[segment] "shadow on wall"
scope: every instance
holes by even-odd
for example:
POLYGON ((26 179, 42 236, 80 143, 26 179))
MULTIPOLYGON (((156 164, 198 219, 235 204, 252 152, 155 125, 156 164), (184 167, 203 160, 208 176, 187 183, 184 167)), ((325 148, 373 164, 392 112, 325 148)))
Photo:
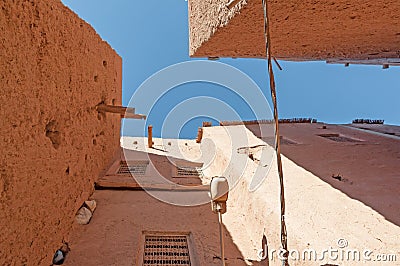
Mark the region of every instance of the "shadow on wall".
MULTIPOLYGON (((139 180, 143 180, 144 183, 159 184, 169 182, 181 185, 201 185, 202 183, 201 177, 202 173, 201 169, 203 164, 169 156, 154 154, 141 151, 123 149, 120 157, 114 164, 120 165, 120 161, 126 164, 128 175, 134 175, 135 179, 139 180), (145 168, 138 172, 138 166, 141 164, 145 164, 145 168)), ((112 176, 112 172, 107 174, 112 176)), ((113 171, 116 172, 117 168, 113 171)))
MULTIPOLYGON (((195 256, 191 259, 201 265, 220 266, 221 262, 218 220, 217 215, 212 212, 209 204, 195 207, 179 207, 158 201, 143 191, 118 191, 103 190, 95 192, 94 197, 98 203, 98 208, 89 225, 85 227, 76 227, 70 238, 71 250, 64 265, 109 265, 113 264, 124 265, 132 265, 132 262, 139 262, 143 259, 141 252, 143 244, 143 232, 163 232, 167 234, 175 232, 190 232, 192 247, 195 256)), ((228 265, 268 265, 268 262, 247 261, 233 240, 230 232, 223 226, 225 241, 225 257, 228 265)))
MULTIPOLYGON (((319 123, 312 124, 280 124, 280 130, 283 139, 295 140, 288 142, 283 140, 281 148, 283 154, 298 165, 311 172, 325 182, 352 198, 362 202, 381 214, 389 221, 400 226, 400 202, 398 198, 398 192, 400 188, 400 182, 398 174, 400 170, 400 141, 393 139, 355 130, 337 125, 323 125, 319 123)), ((264 141, 269 142, 270 138, 264 138, 260 133, 264 125, 247 125, 248 129, 264 141)))

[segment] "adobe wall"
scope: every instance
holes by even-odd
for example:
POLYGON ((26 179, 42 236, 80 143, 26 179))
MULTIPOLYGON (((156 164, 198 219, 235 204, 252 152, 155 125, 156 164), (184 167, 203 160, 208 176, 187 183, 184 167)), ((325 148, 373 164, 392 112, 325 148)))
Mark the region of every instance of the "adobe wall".
MULTIPOLYGON (((96 190, 94 197, 98 201, 98 206, 90 224, 86 227, 75 227, 71 234, 71 251, 68 255, 64 265, 68 266, 83 265, 142 265, 143 260, 144 236, 155 232, 168 235, 181 234, 185 235, 190 233, 189 244, 191 251, 191 265, 202 266, 221 266, 218 216, 211 209, 210 204, 188 207, 176 206, 157 200, 144 191, 124 191, 96 190)), ((230 231, 223 227, 227 265, 246 265, 245 260, 237 246, 231 237, 230 231)))
POLYGON ((98 115, 95 106, 101 102, 117 105, 121 105, 122 75, 122 61, 115 51, 97 35, 93 28, 81 19, 58 0, 46 1, 0 1, 0 8, 0 194, 0 265, 49 265, 56 250, 66 238, 73 223, 75 213, 79 207, 93 192, 93 184, 99 173, 112 158, 119 145, 120 119, 117 115, 98 115))
MULTIPOLYGON (((279 59, 298 61, 305 60, 349 59, 358 60, 372 60, 382 58, 398 59, 400 55, 399 45, 400 41, 400 24, 399 20, 400 2, 395 0, 387 1, 373 1, 357 0, 353 1, 337 0, 326 1, 300 0, 294 1, 285 0, 281 1, 268 1, 271 29, 272 54, 279 59)), ((241 0, 238 5, 230 9, 225 5, 230 1, 196 0, 189 0, 189 23, 190 55, 196 57, 207 57, 211 56, 226 57, 265 57, 265 44, 262 0, 241 0)))
MULTIPOLYGON (((283 168, 285 182, 286 222, 288 237, 288 246, 291 251, 297 251, 302 255, 304 250, 311 249, 318 253, 318 260, 296 259, 296 253, 291 253, 290 265, 317 265, 333 264, 360 265, 360 261, 368 261, 365 257, 360 260, 322 257, 323 249, 338 249, 338 239, 346 239, 348 246, 342 250, 357 250, 361 252, 368 250, 372 251, 371 260, 378 254, 399 254, 398 236, 400 232, 397 220, 392 217, 398 214, 398 204, 396 190, 398 183, 395 173, 398 167, 393 163, 396 159, 389 156, 388 151, 398 156, 396 149, 387 147, 387 143, 398 144, 391 140, 385 140, 381 137, 368 139, 363 134, 364 144, 354 143, 329 144, 329 140, 313 135, 322 124, 284 124, 282 128, 283 136, 300 142, 297 149, 282 145, 284 153, 290 156, 282 156, 283 168), (329 179, 332 171, 338 170, 347 180, 337 181, 343 185, 334 186, 327 182, 321 171, 314 171, 321 166, 329 170, 329 179), (386 212, 365 200, 368 195, 375 197, 375 203, 388 205, 386 212), (357 190, 358 195, 365 194, 363 199, 348 192, 352 190, 357 190), (356 153, 364 154, 364 159, 356 154, 351 154, 352 149, 356 153), (326 141, 327 145, 315 145, 316 140, 319 144, 326 141), (383 158, 376 158, 379 151, 383 158), (358 146, 363 147, 364 152, 360 152, 358 146), (326 158, 335 155, 336 160, 326 158), (314 168, 304 166, 306 162, 314 168), (392 211, 392 216, 388 216, 388 211, 392 211), (310 141, 314 137, 314 146, 310 141), (367 172, 371 170, 372 174, 368 176, 367 172)), ((230 190, 228 201, 228 210, 224 217, 224 223, 244 257, 257 259, 256 250, 262 247, 262 236, 267 236, 269 251, 280 249, 280 215, 279 180, 275 155, 269 153, 273 147, 260 145, 261 140, 254 135, 247 133, 248 148, 253 150, 253 160, 249 159, 244 169, 238 166, 238 157, 233 153, 238 148, 229 140, 236 131, 249 131, 243 126, 230 126, 226 127, 205 127, 203 139, 212 139, 216 146, 216 155, 222 159, 213 162, 218 172, 213 171, 212 176, 222 175, 230 179, 240 177, 238 184, 230 190), (256 176, 257 171, 267 172, 268 166, 272 166, 261 185, 252 193, 248 188, 256 176), (235 230, 238 224, 242 224, 241 230, 235 230), (230 159, 236 162, 229 166, 230 159)), ((270 265, 282 265, 276 254, 270 258, 270 265)), ((337 129, 336 126, 329 125, 328 130, 337 129)))
POLYGON ((189 55, 195 57, 265 57, 265 51, 264 24, 261 1, 254 1, 250 2, 250 0, 242 1, 236 6, 230 9, 226 7, 226 1, 219 1, 207 0, 201 1, 193 0, 189 0, 189 55))

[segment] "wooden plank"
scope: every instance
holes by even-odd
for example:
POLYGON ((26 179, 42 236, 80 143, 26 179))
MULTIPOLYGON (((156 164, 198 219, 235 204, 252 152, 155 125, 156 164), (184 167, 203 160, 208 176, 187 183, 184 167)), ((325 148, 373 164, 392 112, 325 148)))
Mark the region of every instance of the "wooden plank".
POLYGON ((152 131, 153 127, 154 126, 150 125, 148 127, 148 147, 151 148, 152 148, 153 144, 152 135, 152 131))
POLYGON ((115 106, 103 104, 100 104, 96 106, 96 110, 99 112, 106 113, 111 113, 120 114, 121 118, 138 119, 145 119, 147 118, 146 115, 139 114, 135 114, 135 108, 126 107, 120 106, 115 106))
POLYGON ((198 129, 197 140, 196 138, 196 143, 201 143, 201 142, 203 135, 203 129, 204 128, 200 127, 198 129))
POLYGON ((147 117, 146 115, 138 114, 124 113, 126 114, 122 114, 121 117, 121 118, 136 119, 142 120, 141 119, 145 120, 147 117))
POLYGON ((103 104, 100 104, 96 106, 96 110, 100 112, 104 112, 120 114, 122 115, 129 114, 135 114, 135 108, 126 107, 120 106, 115 106, 103 104))
POLYGON ((131 176, 121 175, 116 175, 114 176, 107 176, 99 179, 95 184, 96 189, 133 189, 166 190, 189 191, 209 191, 209 185, 188 185, 166 184, 152 184, 154 183, 141 184, 137 183, 131 176))

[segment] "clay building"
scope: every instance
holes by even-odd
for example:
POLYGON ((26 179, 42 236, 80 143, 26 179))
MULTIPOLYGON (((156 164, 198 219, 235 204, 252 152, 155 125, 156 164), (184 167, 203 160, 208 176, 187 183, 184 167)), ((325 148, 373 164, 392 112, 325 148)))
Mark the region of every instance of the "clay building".
MULTIPOLYGON (((0 113, 1 146, 0 166, 0 265, 52 265, 54 253, 64 244, 68 246, 64 265, 219 265, 224 261, 228 265, 281 265, 277 255, 280 245, 279 178, 270 136, 271 125, 257 123, 204 127, 200 140, 170 140, 120 136, 121 117, 144 118, 121 106, 122 60, 110 46, 101 39, 92 28, 58 0, 41 1, 0 1, 0 113), (215 176, 225 176, 232 184, 222 222, 222 231, 225 241, 225 256, 221 257, 218 215, 212 212, 209 194, 210 179, 215 176), (96 200, 97 206, 87 225, 78 224, 76 217, 87 199, 96 200), (269 254, 268 259, 262 260, 259 254, 269 254)), ((345 243, 340 250, 372 251, 371 260, 384 253, 393 262, 400 259, 399 189, 400 127, 371 124, 329 125, 311 122, 282 124, 282 146, 285 177, 289 249, 293 251, 314 250, 320 257, 307 259, 291 257, 291 265, 359 265, 361 259, 343 260, 320 256, 324 249, 345 243)), ((321 1, 290 3, 273 1, 271 5, 273 17, 272 33, 278 58, 295 60, 322 59, 369 60, 375 56, 388 64, 398 57, 397 3, 362 1, 350 6, 342 1, 331 1, 329 10, 321 1), (374 12, 380 8, 392 21, 382 33, 383 22, 374 12), (322 12, 327 20, 321 23, 314 22, 315 15, 322 12), (288 17, 281 14, 283 9, 292 11, 288 17), (361 25, 364 31, 357 34, 355 29, 361 25), (346 37, 356 35, 352 44, 346 37), (300 34, 290 34, 294 26, 300 34), (380 41, 371 42, 370 35, 380 41)), ((233 2, 228 6, 221 1, 200 1, 190 0, 191 55, 202 57, 238 56, 263 57, 265 48, 262 10, 257 1, 233 2)))
MULTIPOLYGON (((278 59, 293 61, 325 60, 330 62, 398 65, 400 61, 399 45, 400 41, 400 21, 398 17, 400 13, 400 4, 397 0, 387 1, 344 1, 340 0, 324 1, 298 0, 294 1, 285 0, 281 1, 268 1, 268 10, 272 48, 272 55, 278 59)), ((264 12, 262 1, 254 0, 221 0, 217 1, 207 0, 189 0, 189 29, 190 55, 196 57, 241 57, 262 58, 266 57, 266 49, 264 31, 264 12)))
MULTIPOLYGON (((245 126, 235 125, 204 127, 201 144, 191 140, 154 139, 153 148, 147 147, 147 139, 136 137, 122 137, 121 142, 123 149, 110 168, 98 180, 93 198, 97 199, 98 207, 89 225, 74 227, 70 237, 70 250, 65 265, 160 265, 156 261, 172 257, 163 256, 151 249, 154 238, 161 247, 157 251, 172 252, 168 245, 168 238, 181 237, 185 239, 184 256, 171 256, 185 265, 221 265, 217 215, 212 212, 207 193, 211 176, 224 176, 231 180, 237 180, 229 193, 226 212, 223 216, 223 229, 225 241, 225 261, 227 265, 282 265, 276 252, 280 248, 279 215, 279 182, 273 149, 270 145, 270 124, 251 123, 245 126), (171 203, 176 199, 205 201, 197 206, 181 206, 171 203), (178 174, 178 167, 201 168, 201 172, 191 176, 178 174), (257 171, 264 177, 255 189, 249 189, 258 176, 257 171), (260 260, 259 251, 269 249, 269 259, 260 260), (123 172, 125 161, 131 161, 131 173, 123 172), (232 136, 242 135, 242 143, 233 141, 232 136), (207 152, 213 152, 213 160, 203 155, 207 152), (162 176, 173 183, 165 182, 156 176, 162 176), (140 185, 146 191, 138 190, 140 185), (267 132, 267 137, 263 137, 263 132, 267 132)), ((371 261, 377 254, 385 254, 394 262, 400 255, 398 237, 400 230, 398 190, 400 186, 398 178, 400 153, 400 127, 381 125, 332 125, 320 123, 286 123, 281 125, 283 160, 286 192, 287 222, 291 265, 357 265, 368 262, 361 254, 366 250, 371 250, 371 261), (343 247, 344 254, 355 251, 355 257, 334 258, 322 255, 324 249, 338 248, 338 239, 343 239, 349 246, 343 247), (315 256, 302 258, 315 250, 315 256)))
POLYGON ((0 1, 0 151, 0 265, 50 265, 55 251, 59 248, 73 225, 75 213, 94 190, 94 182, 103 168, 110 162, 119 148, 120 130, 120 116, 113 114, 99 113, 95 107, 101 103, 112 105, 121 105, 122 89, 122 60, 111 47, 100 38, 93 28, 57 0, 47 1, 0 1))

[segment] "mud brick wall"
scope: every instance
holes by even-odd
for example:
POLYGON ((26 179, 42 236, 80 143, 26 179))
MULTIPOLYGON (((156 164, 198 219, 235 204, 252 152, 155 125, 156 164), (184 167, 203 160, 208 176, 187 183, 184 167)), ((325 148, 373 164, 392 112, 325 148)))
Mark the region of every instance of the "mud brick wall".
POLYGON ((116 115, 99 115, 94 107, 101 102, 117 105, 121 105, 122 60, 111 47, 98 36, 94 29, 66 7, 59 0, 33 1, 21 0, 17 1, 0 1, 0 229, 0 265, 50 265, 54 252, 67 237, 70 229, 74 222, 74 216, 79 206, 93 193, 93 184, 99 173, 111 160, 115 152, 119 148, 120 126, 120 118, 116 115))
MULTIPOLYGON (((275 58, 292 61, 342 59, 367 60, 374 60, 382 58, 390 58, 395 59, 400 57, 400 18, 400 1, 396 0, 328 0, 269 0, 268 5, 269 10, 272 51, 275 58)), ((190 55, 196 57, 218 56, 223 57, 266 57, 264 30, 264 12, 261 0, 249 0, 237 1, 238 4, 230 8, 226 5, 230 0, 189 0, 189 29, 190 55)))

